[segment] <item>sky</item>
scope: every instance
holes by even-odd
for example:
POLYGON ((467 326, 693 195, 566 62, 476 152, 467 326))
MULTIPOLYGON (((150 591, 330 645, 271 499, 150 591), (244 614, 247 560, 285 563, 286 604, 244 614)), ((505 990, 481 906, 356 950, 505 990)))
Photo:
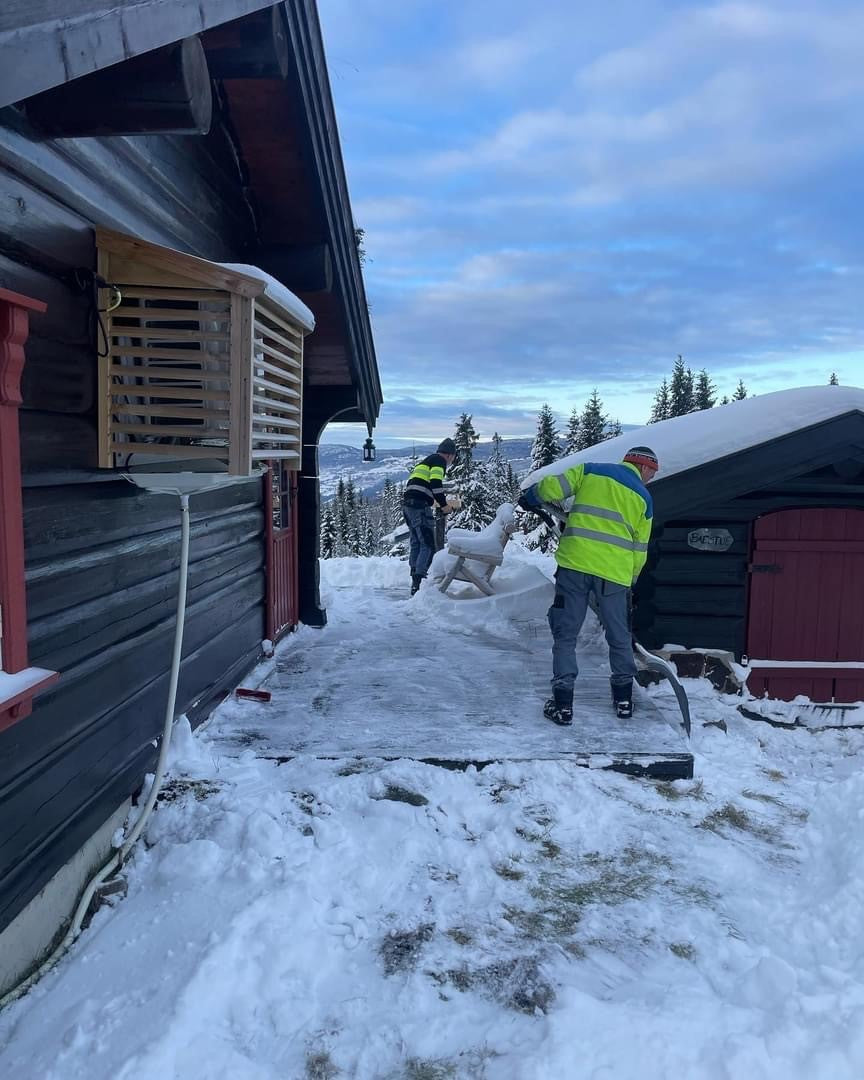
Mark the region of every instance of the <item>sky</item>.
MULTIPOLYGON (((690 0, 617 0, 612 4, 575 4, 570 0, 436 0, 318 0, 355 222, 365 233, 365 278, 385 402, 375 435, 377 445, 442 438, 462 411, 472 413, 480 437, 532 435, 539 406, 547 401, 562 420, 597 387, 610 416, 630 425, 647 421, 653 394, 679 353, 694 370, 707 368, 722 394, 731 393, 740 377, 754 394, 795 386, 825 384, 833 370, 844 384, 864 385, 864 196, 864 62, 864 5, 846 0, 755 0, 749 3, 701 3, 690 0)), ((357 442, 360 427, 332 426, 327 441, 357 442)))

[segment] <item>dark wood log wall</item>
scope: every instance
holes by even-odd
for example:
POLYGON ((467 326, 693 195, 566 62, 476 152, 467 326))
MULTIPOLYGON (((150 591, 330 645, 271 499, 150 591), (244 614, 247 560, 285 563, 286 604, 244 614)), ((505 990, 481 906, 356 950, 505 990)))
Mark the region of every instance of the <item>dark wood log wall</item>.
MULTIPOLYGON (((864 472, 843 478, 831 467, 701 509, 692 515, 656 520, 647 569, 638 586, 634 625, 641 642, 651 649, 667 644, 730 650, 738 659, 746 650, 749 573, 753 522, 762 515, 785 509, 805 507, 864 507, 864 472), (734 542, 727 552, 697 550, 687 545, 688 532, 705 526, 729 529, 734 542)), ((658 508, 662 514, 662 498, 658 498, 658 508)))
MULTIPOLYGON (((0 931, 27 904, 119 805, 138 788, 154 757, 153 740, 161 728, 168 682, 179 553, 179 512, 176 498, 150 496, 92 469, 96 459, 94 326, 86 295, 75 286, 74 269, 96 267, 91 227, 97 223, 214 259, 240 261, 255 241, 254 229, 226 129, 217 124, 209 137, 148 137, 39 141, 16 109, 0 111, 0 285, 48 301, 48 313, 32 321, 24 375, 24 407, 21 411, 30 663, 61 671, 59 683, 35 702, 33 714, 0 735, 0 931)), ((178 707, 199 720, 255 660, 264 634, 263 516, 260 480, 193 497, 189 605, 178 707)))
POLYGON ((52 140, 40 139, 17 109, 0 110, 0 285, 46 301, 47 313, 32 320, 23 382, 22 467, 25 472, 42 469, 93 467, 96 462, 94 325, 89 295, 75 284, 76 269, 96 269, 92 227, 96 223, 215 260, 241 260, 255 244, 253 225, 224 117, 217 118, 210 136, 148 136, 52 140))

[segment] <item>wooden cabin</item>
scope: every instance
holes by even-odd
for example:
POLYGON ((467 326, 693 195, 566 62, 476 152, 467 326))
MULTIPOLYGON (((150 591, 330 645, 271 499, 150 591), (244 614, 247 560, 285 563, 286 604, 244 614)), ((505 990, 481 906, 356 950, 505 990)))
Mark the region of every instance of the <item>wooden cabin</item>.
POLYGON ((318 597, 318 440, 330 419, 375 425, 381 391, 320 31, 314 0, 222 0, 218 3, 80 0, 71 19, 51 0, 35 0, 0 14, 0 605, 0 991, 17 981, 55 939, 154 760, 168 682, 179 551, 177 498, 143 491, 123 477, 143 471, 200 474, 202 490, 193 496, 188 610, 177 709, 198 723, 260 657, 264 639, 274 640, 300 622, 324 624, 318 597))
POLYGON ((651 425, 615 438, 566 460, 619 461, 630 446, 648 445, 659 455, 660 471, 649 487, 654 503, 654 524, 647 565, 635 592, 634 629, 643 646, 675 656, 686 650, 717 651, 749 666, 748 691, 786 701, 803 694, 816 703, 864 701, 864 454, 864 389, 824 386, 771 393, 651 425))

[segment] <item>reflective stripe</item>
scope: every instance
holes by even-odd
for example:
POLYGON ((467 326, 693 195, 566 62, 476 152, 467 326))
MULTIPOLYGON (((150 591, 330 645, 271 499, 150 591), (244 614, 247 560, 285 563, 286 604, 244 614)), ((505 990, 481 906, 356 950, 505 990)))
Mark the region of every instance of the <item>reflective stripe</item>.
POLYGON ((632 527, 626 521, 623 515, 618 511, 587 504, 577 504, 571 508, 570 513, 584 513, 593 516, 615 521, 624 524, 632 531, 632 527))
POLYGON ((647 545, 640 545, 632 541, 596 530, 577 527, 567 527, 563 533, 563 537, 576 536, 605 543, 630 550, 647 550, 647 545))
POLYGON ((562 499, 565 499, 573 494, 573 490, 571 485, 565 474, 562 474, 555 477, 555 478, 560 484, 562 491, 562 499))
POLYGON ((444 469, 439 466, 434 466, 429 469, 430 475, 430 479, 438 479, 443 480, 445 474, 444 469))
POLYGON ((428 486, 417 484, 412 484, 409 482, 406 486, 405 491, 406 493, 412 491, 421 493, 427 497, 431 497, 431 492, 428 486))

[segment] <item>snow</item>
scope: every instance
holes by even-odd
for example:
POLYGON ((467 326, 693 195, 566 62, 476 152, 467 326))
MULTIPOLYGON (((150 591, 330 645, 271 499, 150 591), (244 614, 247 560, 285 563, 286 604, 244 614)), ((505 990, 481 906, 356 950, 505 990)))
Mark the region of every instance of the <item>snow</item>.
POLYGON ((221 263, 222 268, 255 278, 265 284, 264 295, 280 306, 292 316, 305 329, 310 332, 315 329, 315 317, 311 310, 292 292, 277 279, 259 268, 250 264, 221 263))
POLYGON ((506 541, 506 533, 513 527, 514 507, 509 503, 504 503, 499 508, 493 521, 480 530, 473 530, 461 528, 451 528, 446 535, 448 547, 458 547, 459 551, 464 554, 500 556, 506 541))
MULTIPOLYGON (((783 730, 747 720, 705 681, 689 681, 697 779, 663 784, 575 766, 565 753, 581 733, 548 725, 524 705, 536 692, 519 643, 542 632, 542 622, 506 623, 491 601, 448 600, 429 584, 410 600, 404 561, 331 559, 321 565, 330 618, 324 631, 302 628, 242 683, 275 688, 272 704, 229 699, 194 736, 182 718, 176 726, 168 787, 128 868, 128 896, 103 907, 67 957, 27 997, 0 1013, 0 1075, 13 1080, 284 1080, 290 1078, 569 1080, 574 1077, 652 1080, 858 1080, 864 1073, 864 941, 859 928, 864 895, 864 731, 783 730), (398 741, 382 756, 326 756, 283 741, 285 727, 324 739, 336 712, 372 732, 381 725, 397 735, 406 718, 424 714, 443 736, 456 738, 471 720, 464 702, 486 701, 488 739, 510 738, 514 756, 483 768, 446 769, 401 755, 398 741), (562 757, 539 759, 518 751, 541 733, 561 747, 562 757)), ((511 597, 533 572, 539 593, 548 588, 552 561, 510 543, 500 573, 511 597)), ((581 639, 587 655, 598 648, 599 628, 591 623, 581 639)), ((664 709, 671 692, 652 688, 651 700, 664 709)))
POLYGON ((0 669, 0 703, 7 701, 35 687, 40 683, 56 674, 52 671, 36 667, 29 667, 12 674, 0 669))
POLYGON ((565 468, 588 461, 618 462, 631 447, 645 444, 654 450, 660 462, 659 480, 853 411, 864 412, 864 389, 826 385, 780 391, 737 401, 636 429, 559 460, 526 476, 520 485, 523 489, 539 481, 543 476, 556 474, 565 468))

